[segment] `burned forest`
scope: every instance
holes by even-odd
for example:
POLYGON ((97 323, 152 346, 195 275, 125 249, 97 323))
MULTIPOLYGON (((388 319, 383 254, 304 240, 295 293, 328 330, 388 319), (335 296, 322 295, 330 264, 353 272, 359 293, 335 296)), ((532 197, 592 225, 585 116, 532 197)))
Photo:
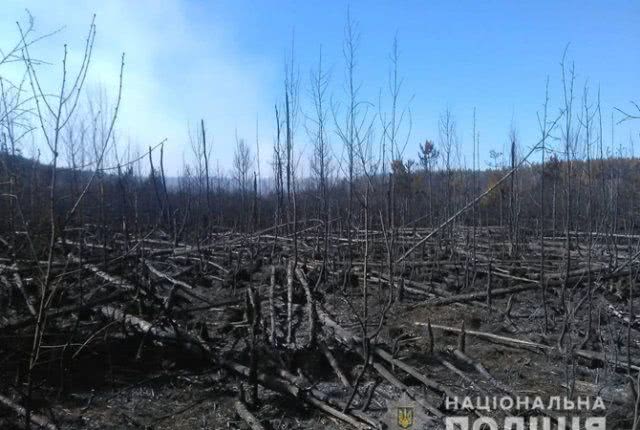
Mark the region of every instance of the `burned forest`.
POLYGON ((383 47, 385 77, 378 100, 363 92, 359 50, 367 43, 354 16, 347 12, 336 61, 325 61, 329 47, 318 50, 314 64, 299 66, 294 43, 288 48, 269 119, 260 118, 273 137, 267 154, 250 136, 253 130, 236 130, 234 142, 218 142, 205 114, 190 124, 183 143, 163 138, 131 146, 120 128, 128 88, 128 53, 114 60, 117 72, 101 92, 89 86, 100 18, 94 17, 72 55, 65 44, 53 65, 38 58, 38 46, 59 33, 42 32, 37 17, 20 17, 13 38, 0 44, 0 428, 53 429, 507 429, 640 429, 640 161, 630 149, 640 127, 637 86, 612 109, 603 107, 600 87, 579 73, 570 48, 557 50, 558 65, 540 84, 531 142, 512 124, 491 152, 481 149, 482 100, 463 123, 452 107, 440 111, 432 136, 417 136, 398 38, 383 47), (230 162, 221 169, 216 161, 223 146, 231 148, 230 162), (171 144, 185 154, 182 168, 176 170, 171 144), (631 136, 616 134, 623 125, 631 136))

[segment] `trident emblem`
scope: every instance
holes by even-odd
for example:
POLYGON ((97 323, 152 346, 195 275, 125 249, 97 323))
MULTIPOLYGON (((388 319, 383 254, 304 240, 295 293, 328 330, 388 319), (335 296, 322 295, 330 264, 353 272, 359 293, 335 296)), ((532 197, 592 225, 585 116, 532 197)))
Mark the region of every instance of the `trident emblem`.
POLYGON ((397 407, 397 423, 400 428, 405 429, 410 429, 413 425, 414 412, 413 407, 397 407))

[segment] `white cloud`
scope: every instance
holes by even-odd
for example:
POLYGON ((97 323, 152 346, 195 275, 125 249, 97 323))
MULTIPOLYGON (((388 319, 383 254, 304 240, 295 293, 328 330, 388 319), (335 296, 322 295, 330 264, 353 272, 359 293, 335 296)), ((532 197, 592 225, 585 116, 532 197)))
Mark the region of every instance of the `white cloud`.
MULTIPOLYGON (((16 20, 25 17, 25 6, 34 15, 38 32, 42 33, 64 26, 61 32, 34 47, 32 56, 52 62, 42 73, 43 86, 53 89, 59 83, 63 44, 68 43, 70 68, 74 70, 81 58, 84 42, 92 15, 96 14, 97 36, 87 86, 103 85, 112 100, 116 96, 121 52, 126 52, 123 98, 118 126, 120 136, 127 136, 142 149, 168 137, 165 155, 167 169, 174 175, 182 167, 183 151, 189 155, 187 125, 204 118, 210 135, 214 138, 214 159, 220 159, 221 166, 231 166, 235 128, 251 141, 254 139, 256 114, 270 112, 274 95, 267 93, 277 75, 278 67, 266 58, 247 57, 236 43, 235 30, 226 25, 223 16, 206 16, 206 28, 202 29, 202 20, 194 19, 200 11, 190 9, 186 2, 177 0, 154 1, 150 0, 138 1, 114 0, 99 2, 75 2, 42 0, 25 2, 9 0, 0 19, 0 38, 4 41, 17 40, 16 20)), ((260 139, 263 158, 271 144, 271 132, 264 117, 260 139)), ((5 67, 0 73, 10 73, 5 67)))

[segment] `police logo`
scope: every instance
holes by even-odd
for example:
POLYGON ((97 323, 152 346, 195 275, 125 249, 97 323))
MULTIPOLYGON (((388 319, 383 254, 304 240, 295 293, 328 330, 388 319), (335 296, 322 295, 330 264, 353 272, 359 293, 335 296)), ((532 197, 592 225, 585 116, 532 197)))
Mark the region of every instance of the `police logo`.
POLYGON ((386 429, 391 430, 428 430, 434 427, 435 419, 427 415, 421 406, 405 392, 401 395, 399 399, 387 401, 387 410, 381 419, 381 421, 386 429))
POLYGON ((414 422, 414 408, 405 406, 397 406, 397 423, 400 428, 404 429, 408 429, 412 427, 414 422))

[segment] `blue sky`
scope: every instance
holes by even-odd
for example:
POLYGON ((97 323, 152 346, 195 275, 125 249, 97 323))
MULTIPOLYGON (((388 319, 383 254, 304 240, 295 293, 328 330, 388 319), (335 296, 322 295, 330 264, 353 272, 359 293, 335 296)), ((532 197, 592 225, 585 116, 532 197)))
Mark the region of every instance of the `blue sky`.
MULTIPOLYGON (((341 49, 348 6, 360 32, 357 77, 362 86, 362 98, 376 104, 382 91, 382 112, 389 108, 386 91, 391 45, 397 33, 400 53, 400 74, 404 80, 401 104, 411 101, 412 132, 405 156, 416 159, 417 145, 426 138, 437 139, 437 117, 447 106, 456 117, 464 157, 470 165, 472 111, 476 107, 482 165, 491 149, 503 150, 511 123, 516 127, 523 147, 534 144, 539 132, 535 113, 541 109, 547 75, 550 80, 551 112, 556 112, 560 105, 560 59, 567 43, 569 57, 576 64, 578 96, 587 80, 594 95, 600 86, 607 129, 613 106, 628 107, 630 100, 640 100, 640 1, 589 1, 308 1, 139 1, 111 0, 99 1, 3 0, 3 12, 0 18, 0 40, 15 40, 15 21, 23 16, 25 7, 31 11, 41 33, 63 26, 63 31, 39 44, 34 54, 50 62, 44 83, 55 89, 65 41, 69 44, 72 59, 77 60, 92 13, 96 12, 98 32, 88 87, 102 85, 115 98, 120 52, 126 51, 125 86, 119 128, 120 140, 144 148, 167 137, 167 167, 175 174, 191 156, 188 141, 188 127, 203 117, 214 140, 214 159, 224 168, 231 168, 235 132, 254 143, 258 118, 263 173, 267 171, 274 131, 273 104, 282 101, 284 59, 294 34, 296 59, 300 72, 302 110, 308 109, 308 72, 315 67, 320 46, 331 73, 331 97, 336 101, 343 99, 344 63, 341 49)), ((630 136, 637 141, 639 124, 627 123, 616 128, 617 144, 629 145, 630 136)), ((303 156, 309 151, 302 114, 295 143, 303 156)), ((331 134, 333 150, 340 155, 340 140, 331 134)), ((308 171, 308 162, 301 163, 301 173, 308 171)))

